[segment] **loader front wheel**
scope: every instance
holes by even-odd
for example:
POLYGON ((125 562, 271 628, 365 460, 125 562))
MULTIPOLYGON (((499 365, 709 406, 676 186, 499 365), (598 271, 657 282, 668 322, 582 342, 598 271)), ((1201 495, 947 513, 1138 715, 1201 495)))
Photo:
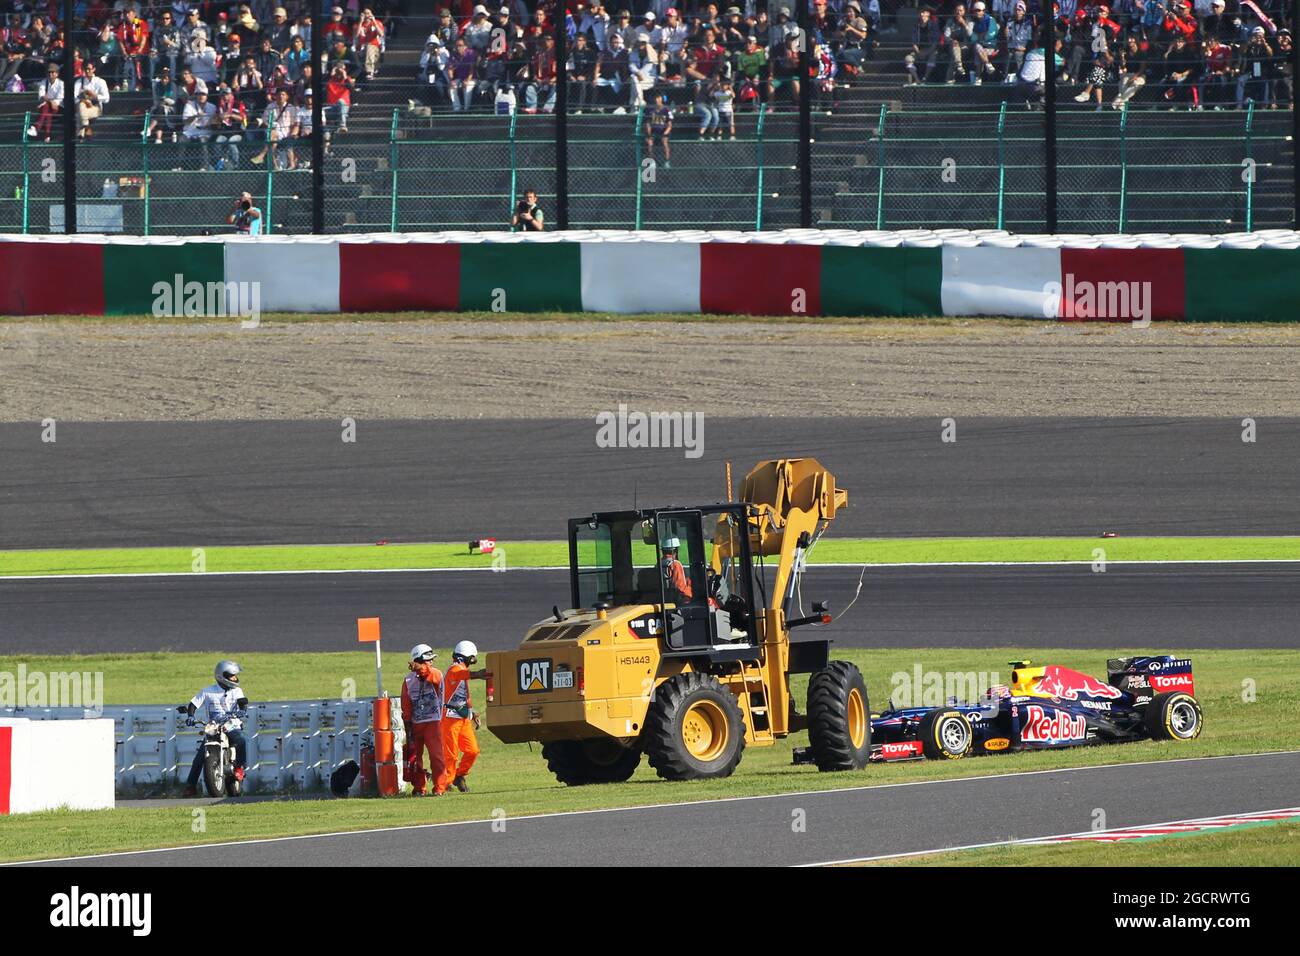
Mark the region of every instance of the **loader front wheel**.
POLYGON ((740 761, 745 743, 745 733, 743 717, 735 697, 714 677, 690 671, 668 679, 659 686, 647 714, 643 745, 649 761, 662 779, 675 780, 718 778, 730 776, 740 761))
POLYGON ((624 782, 630 778, 640 764, 641 752, 637 747, 627 747, 614 740, 586 740, 551 742, 543 745, 542 754, 550 770, 560 782, 569 786, 624 782))
POLYGON ((859 769, 867 765, 871 748, 870 713, 866 685, 859 670, 854 664, 844 661, 831 661, 826 668, 814 674, 810 680, 807 700, 809 739, 814 764, 823 772, 859 769))

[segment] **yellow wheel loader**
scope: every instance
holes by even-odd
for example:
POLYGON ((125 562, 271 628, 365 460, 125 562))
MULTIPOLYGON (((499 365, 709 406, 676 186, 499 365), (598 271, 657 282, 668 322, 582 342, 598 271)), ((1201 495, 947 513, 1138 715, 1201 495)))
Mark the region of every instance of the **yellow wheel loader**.
POLYGON ((829 640, 814 635, 832 620, 823 603, 802 611, 799 584, 806 554, 848 498, 817 459, 805 458, 762 461, 744 479, 740 501, 712 505, 598 513, 568 521, 572 606, 531 627, 518 650, 490 653, 487 724, 504 743, 539 741, 550 770, 566 785, 626 781, 644 756, 663 779, 678 780, 725 777, 734 771, 746 746, 765 746, 804 728, 809 731, 808 759, 824 771, 865 767, 871 750, 868 696, 863 678, 855 664, 829 660, 829 640), (811 673, 806 713, 798 714, 790 689, 791 674, 811 673), (807 638, 793 639, 791 631, 811 625, 807 638))

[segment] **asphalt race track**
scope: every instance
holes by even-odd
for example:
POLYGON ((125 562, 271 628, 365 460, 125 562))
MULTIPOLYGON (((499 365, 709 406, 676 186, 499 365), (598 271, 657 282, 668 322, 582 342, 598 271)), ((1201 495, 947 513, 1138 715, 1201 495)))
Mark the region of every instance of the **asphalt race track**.
MULTIPOLYGON (((29 653, 94 653, 169 650, 228 652, 355 649, 355 618, 378 614, 394 648, 426 641, 442 647, 468 637, 487 650, 516 647, 527 627, 570 603, 566 571, 520 569, 498 573, 484 570, 363 573, 194 575, 160 577, 0 579, 0 649, 29 653)), ((1213 648, 1300 648, 1300 564, 1277 563, 1133 565, 1111 563, 1105 573, 1093 573, 1089 565, 955 566, 869 568, 811 567, 804 578, 804 601, 829 599, 833 613, 846 608, 863 576, 862 598, 826 632, 842 647, 1066 647, 1156 651, 1213 648)))
MULTIPOLYGON (((490 821, 284 839, 78 859, 73 865, 221 867, 236 866, 384 866, 399 860, 451 857, 463 865, 657 866, 766 865, 810 864, 1088 831, 1096 808, 1105 809, 1107 827, 1137 826, 1230 813, 1272 810, 1300 804, 1300 752, 1131 764, 857 789, 509 819, 508 795, 504 794, 505 830, 494 830, 490 821), (791 825, 799 810, 806 816, 803 833, 791 825)), ((647 782, 645 798, 653 801, 658 790, 681 785, 647 782)))
POLYGON ((0 423, 0 549, 282 543, 562 538, 566 518, 609 508, 711 502, 724 496, 723 461, 732 460, 736 479, 761 458, 812 455, 820 458, 850 492, 850 506, 834 524, 835 536, 1182 534, 1299 534, 1300 522, 1300 419, 1259 420, 1256 443, 1241 442, 1241 419, 957 419, 957 442, 942 443, 939 419, 769 418, 704 420, 702 457, 689 460, 682 449, 601 449, 593 419, 358 422, 355 444, 343 443, 339 422, 59 423, 57 443, 41 444, 38 423, 0 423))

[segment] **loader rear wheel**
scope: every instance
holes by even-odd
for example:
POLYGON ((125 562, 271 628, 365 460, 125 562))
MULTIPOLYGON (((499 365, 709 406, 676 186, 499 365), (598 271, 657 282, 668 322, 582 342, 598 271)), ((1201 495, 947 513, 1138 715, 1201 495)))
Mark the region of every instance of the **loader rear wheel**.
POLYGON ((673 780, 717 778, 730 776, 741 759, 745 743, 745 731, 742 713, 734 695, 712 676, 691 672, 671 677, 660 685, 647 713, 644 737, 644 747, 650 764, 663 779, 673 780))
POLYGON ((822 772, 860 769, 867 764, 871 751, 870 714, 866 685, 857 666, 846 661, 831 661, 826 668, 813 674, 809 684, 807 701, 809 740, 814 762, 822 772))
POLYGON ((970 722, 959 710, 935 710, 925 714, 918 725, 917 736, 921 740, 924 757, 931 759, 961 759, 970 752, 973 742, 973 734, 970 722))
POLYGON ((1199 737, 1203 724, 1203 716, 1199 704, 1194 697, 1184 692, 1167 692, 1156 695, 1146 707, 1144 720, 1149 736, 1157 740, 1190 740, 1199 737))
POLYGON ((614 740, 591 739, 586 740, 551 742, 543 745, 542 754, 550 770, 560 782, 570 786, 604 783, 619 783, 629 779, 640 764, 641 752, 637 747, 626 747, 614 740))

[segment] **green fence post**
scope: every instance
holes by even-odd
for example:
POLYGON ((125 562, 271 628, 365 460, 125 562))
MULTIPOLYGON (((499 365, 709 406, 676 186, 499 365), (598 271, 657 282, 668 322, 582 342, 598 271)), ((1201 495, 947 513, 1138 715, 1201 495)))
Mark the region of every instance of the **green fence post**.
POLYGON ((275 151, 273 145, 268 138, 268 154, 266 158, 267 170, 266 193, 266 207, 264 217, 264 225, 263 234, 270 235, 273 230, 273 185, 275 161, 275 151))
POLYGON ((30 176, 28 137, 28 130, 31 125, 30 110, 24 115, 22 137, 22 165, 23 169, 22 186, 22 234, 26 235, 29 231, 29 210, 30 176))
POLYGON ((1245 152, 1247 176, 1246 183, 1246 198, 1245 227, 1247 232, 1253 231, 1253 187, 1256 176, 1252 153, 1253 153, 1252 135, 1253 125, 1254 99, 1248 101, 1245 132, 1245 152))
POLYGON ((644 115, 644 103, 637 110, 634 132, 633 154, 634 158, 635 192, 635 202, 634 229, 641 229, 642 217, 643 181, 641 167, 642 158, 641 153, 641 138, 644 115))
POLYGON ((1120 168, 1121 178, 1120 182, 1118 231, 1124 234, 1126 227, 1127 169, 1127 136, 1126 132, 1128 112, 1126 103, 1121 111, 1119 123, 1120 143, 1120 168))
POLYGON ((390 232, 397 232, 399 215, 398 206, 398 158, 397 131, 399 116, 399 110, 395 107, 392 114, 390 129, 390 232))
POLYGON ((998 162, 999 166, 998 179, 998 199, 996 228, 1000 230, 1004 227, 1005 165, 1005 137, 1006 101, 1004 100, 1000 107, 997 131, 998 135, 998 162))
MULTIPOLYGON (((516 132, 518 110, 516 109, 510 114, 509 135, 510 179, 510 194, 507 198, 507 208, 512 219, 513 217, 515 198, 518 194, 517 171, 516 132)), ((510 231, 517 231, 513 225, 510 231)))
POLYGON ((756 158, 757 166, 756 189, 756 207, 755 230, 762 231, 764 188, 764 127, 766 111, 760 101, 758 108, 758 118, 756 130, 756 158))
POLYGON ((884 215, 884 206, 885 148, 887 105, 881 104, 878 123, 878 187, 877 206, 876 229, 883 229, 884 215))
POLYGON ((145 112, 141 131, 142 161, 142 182, 143 214, 143 235, 147 237, 150 233, 150 188, 149 165, 149 137, 148 133, 150 113, 145 112))

